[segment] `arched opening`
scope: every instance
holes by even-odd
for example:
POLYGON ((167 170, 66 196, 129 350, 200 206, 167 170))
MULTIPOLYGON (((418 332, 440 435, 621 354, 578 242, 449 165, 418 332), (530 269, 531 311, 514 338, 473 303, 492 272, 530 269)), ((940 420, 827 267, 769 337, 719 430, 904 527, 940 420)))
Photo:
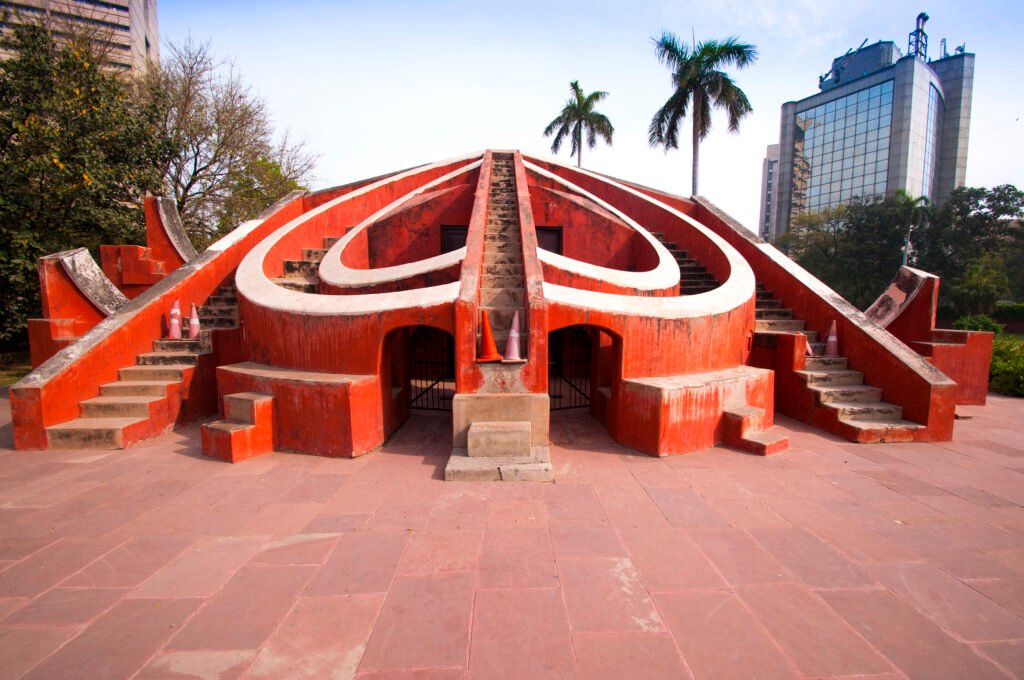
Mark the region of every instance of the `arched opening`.
POLYGON ((455 394, 455 345, 453 336, 444 331, 429 326, 416 326, 404 329, 407 334, 406 343, 406 369, 405 376, 408 388, 408 406, 411 411, 452 411, 452 398, 455 394))
POLYGON ((548 390, 551 411, 566 411, 574 409, 587 409, 598 420, 605 422, 608 404, 612 397, 613 387, 619 376, 621 365, 621 341, 617 337, 598 327, 587 325, 575 325, 552 331, 548 336, 548 390))

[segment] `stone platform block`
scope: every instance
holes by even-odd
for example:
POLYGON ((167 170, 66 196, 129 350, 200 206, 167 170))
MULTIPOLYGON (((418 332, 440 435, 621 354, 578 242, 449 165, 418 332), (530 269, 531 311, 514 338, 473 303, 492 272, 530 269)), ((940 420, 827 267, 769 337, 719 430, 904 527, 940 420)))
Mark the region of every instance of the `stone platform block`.
POLYGON ((468 433, 468 456, 473 457, 529 456, 531 448, 531 426, 530 422, 481 421, 471 424, 468 433))

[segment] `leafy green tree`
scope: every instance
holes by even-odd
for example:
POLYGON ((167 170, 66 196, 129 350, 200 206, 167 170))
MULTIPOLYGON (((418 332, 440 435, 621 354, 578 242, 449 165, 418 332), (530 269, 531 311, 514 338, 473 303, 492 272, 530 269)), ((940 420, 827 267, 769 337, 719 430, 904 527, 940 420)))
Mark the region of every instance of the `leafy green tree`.
POLYGON ((998 257, 994 255, 988 255, 968 265, 963 274, 952 281, 948 295, 957 313, 965 315, 981 315, 991 316, 996 308, 996 304, 1008 291, 1008 281, 998 257))
POLYGON ((975 187, 962 187, 955 189, 951 196, 940 208, 931 210, 927 221, 923 228, 916 230, 913 239, 917 266, 950 281, 961 277, 969 266, 987 255, 998 254, 1002 260, 1011 255, 1015 240, 1014 234, 1020 231, 1019 221, 1024 217, 1024 192, 1009 184, 988 189, 975 187))
POLYGON ((295 186, 307 183, 317 158, 306 151, 302 143, 292 143, 286 134, 278 143, 267 103, 251 89, 233 67, 219 63, 208 45, 187 41, 182 45, 169 47, 167 60, 150 76, 152 90, 166 102, 164 126, 173 143, 173 152, 164 169, 168 194, 173 196, 187 232, 198 249, 203 249, 212 241, 254 216, 295 186), (243 197, 234 197, 236 191, 245 192, 243 197))
POLYGON ((698 195, 699 144, 709 135, 712 122, 712 107, 720 108, 727 113, 730 131, 737 132, 741 119, 753 111, 745 94, 722 68, 732 66, 742 69, 752 64, 757 58, 756 46, 739 42, 737 37, 729 37, 722 41, 713 40, 696 43, 692 48, 668 31, 653 42, 658 59, 672 70, 672 85, 675 91, 653 117, 649 127, 649 142, 651 146, 664 146, 665 152, 678 147, 679 123, 689 112, 692 120, 692 195, 698 195))
POLYGON ((548 124, 543 133, 545 137, 555 135, 551 148, 553 154, 558 153, 564 140, 570 138, 570 155, 577 155, 577 166, 582 168, 582 151, 585 136, 588 148, 592 149, 596 147, 598 135, 611 145, 614 129, 608 118, 595 110, 595 106, 607 97, 608 93, 604 91, 594 91, 585 95, 577 80, 570 83, 571 95, 559 115, 548 124))
POLYGON ((927 221, 929 212, 929 200, 926 196, 914 197, 903 189, 898 189, 895 194, 895 199, 901 210, 906 233, 902 257, 902 265, 911 264, 912 236, 913 228, 923 225, 927 221))
POLYGON ((161 168, 170 154, 170 144, 163 132, 160 99, 144 95, 122 74, 100 67, 102 56, 88 37, 58 31, 40 22, 7 26, 0 37, 0 47, 13 56, 0 62, 0 278, 5 292, 0 303, 0 342, 23 342, 27 318, 39 314, 37 259, 42 255, 82 245, 96 250, 101 243, 139 242, 143 234, 142 195, 160 190, 161 168))
POLYGON ((792 258, 856 306, 865 308, 883 291, 899 268, 904 237, 904 205, 895 197, 891 196, 881 201, 854 200, 850 204, 831 210, 800 215, 789 231, 776 242, 788 251, 792 258))

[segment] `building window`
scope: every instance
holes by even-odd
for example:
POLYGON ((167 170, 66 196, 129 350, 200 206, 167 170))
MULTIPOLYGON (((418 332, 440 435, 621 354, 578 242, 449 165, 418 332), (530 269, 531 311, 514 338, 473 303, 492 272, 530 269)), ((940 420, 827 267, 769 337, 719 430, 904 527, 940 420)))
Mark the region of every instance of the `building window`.
POLYGON ((885 193, 892 110, 893 81, 889 80, 818 106, 797 112, 795 122, 792 215, 835 207, 858 197, 869 197, 885 193))
POLYGON ((936 87, 932 84, 929 91, 928 109, 924 150, 924 164, 922 178, 922 195, 931 200, 933 196, 935 179, 938 163, 938 142, 942 121, 944 105, 942 98, 936 87))

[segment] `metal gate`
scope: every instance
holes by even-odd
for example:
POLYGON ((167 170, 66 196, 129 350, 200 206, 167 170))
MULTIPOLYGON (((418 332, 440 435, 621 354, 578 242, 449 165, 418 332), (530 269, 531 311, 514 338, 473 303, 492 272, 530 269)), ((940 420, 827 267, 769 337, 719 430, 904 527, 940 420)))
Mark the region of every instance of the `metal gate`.
POLYGON ((548 346, 548 392, 551 410, 559 410, 589 407, 591 402, 591 336, 583 327, 575 326, 553 332, 549 335, 548 346))
POLYGON ((410 376, 409 406, 414 409, 451 411, 455 388, 454 337, 443 331, 425 326, 413 328, 409 338, 410 376))

